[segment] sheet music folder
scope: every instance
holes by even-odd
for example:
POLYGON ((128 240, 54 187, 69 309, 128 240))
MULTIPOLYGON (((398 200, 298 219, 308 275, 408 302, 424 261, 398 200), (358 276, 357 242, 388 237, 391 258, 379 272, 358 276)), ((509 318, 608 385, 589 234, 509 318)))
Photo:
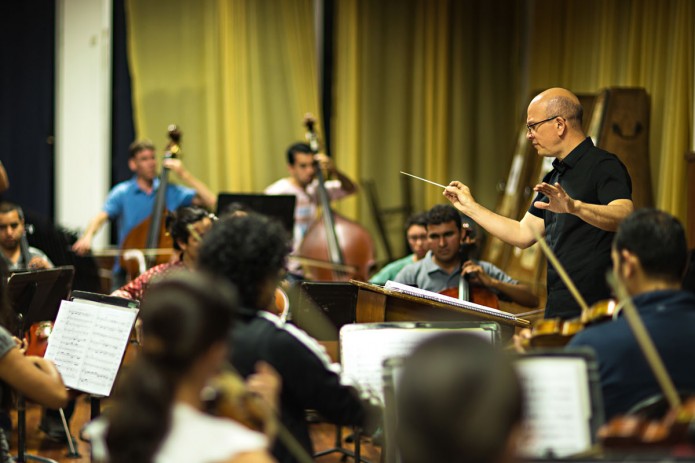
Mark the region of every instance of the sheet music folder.
POLYGON ((62 301, 48 345, 45 357, 53 361, 61 374, 65 385, 73 389, 100 396, 109 396, 121 364, 130 335, 138 313, 138 308, 127 306, 130 301, 122 303, 105 298, 100 302, 82 294, 85 299, 76 298, 71 301, 62 301))

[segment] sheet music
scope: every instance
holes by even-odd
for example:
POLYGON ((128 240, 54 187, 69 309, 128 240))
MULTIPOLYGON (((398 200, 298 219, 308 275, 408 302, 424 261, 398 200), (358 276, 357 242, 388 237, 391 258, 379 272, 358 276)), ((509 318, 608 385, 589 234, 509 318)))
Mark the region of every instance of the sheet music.
POLYGON ((527 410, 525 429, 527 433, 520 447, 521 455, 528 458, 539 458, 548 457, 550 451, 557 459, 588 450, 591 446, 591 405, 586 362, 583 358, 563 357, 530 357, 517 360, 517 370, 523 383, 526 396, 527 410))
POLYGON ((402 284, 390 280, 385 283, 385 288, 393 291, 435 301, 465 309, 488 314, 494 316, 511 320, 517 320, 517 317, 510 313, 467 301, 463 301, 452 297, 402 284))
POLYGON ((69 388, 103 396, 108 396, 115 380, 138 310, 130 308, 122 308, 110 305, 78 301, 62 301, 52 333, 49 338, 45 358, 52 360, 61 374, 64 382, 69 388))
POLYGON ((340 339, 342 373, 346 381, 356 383, 362 389, 370 391, 383 400, 382 364, 389 357, 407 357, 417 345, 429 337, 446 332, 472 333, 494 342, 494 331, 478 328, 454 328, 450 329, 434 328, 387 328, 365 329, 351 329, 349 324, 341 330, 340 339))

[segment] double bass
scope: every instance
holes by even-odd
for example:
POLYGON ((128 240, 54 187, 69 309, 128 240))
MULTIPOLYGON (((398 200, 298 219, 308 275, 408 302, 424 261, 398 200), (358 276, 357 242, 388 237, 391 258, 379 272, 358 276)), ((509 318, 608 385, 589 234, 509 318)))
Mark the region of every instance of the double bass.
MULTIPOLYGON (((149 217, 132 229, 122 243, 122 250, 135 249, 143 249, 147 251, 145 258, 147 268, 170 261, 172 253, 172 239, 167 232, 165 223, 166 197, 169 169, 163 165, 159 180, 159 185, 154 202, 153 209, 149 217), (162 248, 166 252, 161 252, 162 248)), ((178 127, 173 124, 168 127, 169 142, 165 150, 164 159, 176 158, 180 151, 180 142, 182 134, 178 127)), ((132 260, 127 260, 121 253, 120 262, 121 267, 126 270, 127 274, 133 277, 139 274, 137 263, 132 260)))
MULTIPOLYGON (((334 268, 323 268, 316 266, 306 265, 307 275, 310 279, 322 281, 346 281, 352 279, 367 281, 370 275, 370 270, 374 263, 374 245, 371 235, 363 226, 338 214, 330 209, 330 201, 324 183, 324 176, 316 158, 314 163, 318 187, 317 191, 322 211, 320 216, 308 229, 298 249, 298 256, 336 264, 334 268), (337 268, 347 266, 352 267, 351 271, 340 270, 337 268)), ((311 115, 307 115, 304 122, 307 130, 307 138, 313 154, 317 154, 319 150, 318 138, 314 129, 315 120, 311 115)))

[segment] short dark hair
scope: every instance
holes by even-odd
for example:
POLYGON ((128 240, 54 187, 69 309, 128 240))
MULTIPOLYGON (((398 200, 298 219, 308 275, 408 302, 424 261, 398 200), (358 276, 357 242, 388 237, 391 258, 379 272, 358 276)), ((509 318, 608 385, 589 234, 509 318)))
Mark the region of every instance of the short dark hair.
POLYGON ((294 166, 295 160, 295 153, 313 154, 311 147, 306 143, 301 142, 297 142, 288 147, 286 154, 287 156, 287 163, 294 166))
POLYGON ((190 235, 188 226, 211 216, 205 209, 195 206, 182 206, 172 213, 168 214, 166 220, 166 227, 173 241, 173 248, 177 250, 181 250, 178 241, 187 242, 190 235))
POLYGON ((7 201, 2 201, 0 204, 0 214, 5 214, 9 213, 13 211, 17 211, 18 216, 21 221, 25 220, 24 214, 22 208, 18 205, 14 203, 7 201))
POLYGON ((461 229, 462 225, 461 217, 458 211, 452 205, 438 204, 431 208, 427 214, 427 225, 437 225, 453 221, 459 230, 461 229))
POLYGON ((198 258, 199 267, 213 274, 221 276, 237 286, 242 304, 248 309, 263 309, 257 306, 260 287, 270 278, 276 277, 283 268, 290 249, 290 238, 283 227, 278 221, 259 214, 251 213, 245 216, 226 217, 218 221, 206 235, 200 248, 198 258))
POLYGON ((427 212, 419 212, 409 216, 405 223, 404 230, 406 234, 410 227, 415 226, 413 225, 421 226, 426 228, 427 224, 427 212))
POLYGON ((129 159, 133 159, 140 151, 150 150, 154 151, 155 149, 153 142, 147 139, 137 140, 131 143, 129 147, 129 159))
POLYGON ((656 209, 645 208, 636 210, 620 223, 613 241, 613 248, 619 252, 625 249, 637 256, 646 275, 657 278, 680 282, 685 272, 688 259, 688 252, 684 228, 678 219, 667 213, 656 209))
POLYGON ((451 333, 436 336, 423 341, 405 361, 396 389, 398 425, 396 439, 403 463, 459 462, 492 463, 498 461, 515 426, 521 423, 523 414, 523 396, 521 384, 508 354, 480 338, 471 334, 451 333))

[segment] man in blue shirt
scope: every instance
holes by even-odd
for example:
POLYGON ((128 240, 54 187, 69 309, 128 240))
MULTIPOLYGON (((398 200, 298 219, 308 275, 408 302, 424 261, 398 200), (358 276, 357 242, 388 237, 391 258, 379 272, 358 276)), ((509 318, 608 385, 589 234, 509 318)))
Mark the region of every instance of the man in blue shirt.
MULTIPOLYGON (((132 178, 114 186, 109 193, 103 208, 92 220, 81 237, 73 246, 73 250, 79 254, 84 254, 90 250, 93 237, 108 219, 118 221, 118 244, 121 245, 128 234, 133 228, 148 218, 152 212, 159 183, 157 175, 157 164, 154 145, 147 140, 133 142, 129 149, 129 168, 135 173, 132 178)), ((213 209, 216 204, 216 198, 208 188, 187 170, 179 159, 164 159, 163 166, 176 173, 179 178, 192 188, 171 184, 167 185, 166 200, 166 209, 171 211, 181 206, 193 204, 213 209)), ((113 270, 118 272, 118 262, 113 270)))
MULTIPOLYGON (((695 325, 695 295, 681 289, 681 281, 687 265, 688 254, 683 226, 677 219, 664 212, 652 209, 640 209, 629 216, 620 225, 614 238, 611 255, 615 274, 624 284, 677 389, 688 392, 695 391, 695 337, 692 330, 695 325)), ((606 419, 628 412, 636 403, 660 394, 661 390, 625 318, 621 316, 616 320, 587 328, 579 333, 571 340, 569 347, 590 347, 595 351, 598 363, 606 419)))

